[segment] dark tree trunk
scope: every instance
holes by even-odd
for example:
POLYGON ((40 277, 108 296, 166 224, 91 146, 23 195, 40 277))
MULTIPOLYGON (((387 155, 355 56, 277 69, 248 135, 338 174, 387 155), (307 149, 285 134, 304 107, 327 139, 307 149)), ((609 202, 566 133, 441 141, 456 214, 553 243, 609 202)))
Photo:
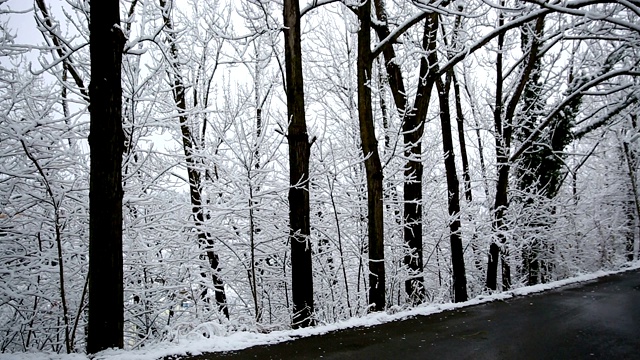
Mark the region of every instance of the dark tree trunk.
MULTIPOLYGON (((517 185, 521 194, 526 194, 532 192, 537 195, 541 195, 550 200, 555 198, 564 179, 562 168, 566 167, 564 149, 573 139, 572 128, 578 113, 579 99, 552 122, 552 130, 544 135, 528 150, 522 153, 517 171, 517 185)), ((556 211, 545 207, 540 210, 533 209, 537 202, 533 196, 520 197, 519 200, 523 202, 524 206, 538 213, 542 211, 551 216, 538 215, 538 219, 527 225, 534 237, 530 245, 524 248, 522 254, 523 262, 522 272, 530 286, 546 282, 549 276, 549 272, 553 265, 550 261, 551 250, 553 246, 538 235, 545 228, 551 225, 554 221, 553 213, 556 211)), ((522 95, 522 115, 517 138, 522 142, 529 138, 536 127, 540 124, 546 101, 541 95, 544 91, 540 71, 542 66, 541 57, 537 55, 529 58, 533 66, 522 95)), ((537 48, 543 34, 544 24, 540 21, 524 24, 521 28, 521 46, 524 53, 537 48)), ((572 71, 568 77, 568 87, 574 86, 572 71)))
MULTIPOLYGON (((422 158, 422 138, 424 131, 424 127, 434 81, 433 74, 436 70, 434 59, 438 21, 434 22, 434 16, 428 16, 425 24, 422 47, 430 56, 421 58, 420 77, 413 110, 408 109, 406 99, 405 106, 402 110, 404 118, 403 126, 404 142, 406 147, 405 155, 408 160, 405 166, 404 197, 404 213, 405 223, 404 238, 410 252, 404 259, 405 265, 414 273, 419 275, 406 281, 405 289, 414 304, 423 302, 425 298, 424 278, 422 274, 424 270, 422 235, 423 237, 422 190, 423 167, 422 158)), ((392 57, 386 61, 393 64, 392 57)), ((403 87, 402 94, 406 94, 403 87)))
MULTIPOLYGON (((629 186, 631 190, 631 195, 627 203, 627 207, 628 225, 630 229, 627 239, 626 246, 626 257, 628 261, 634 261, 635 241, 635 235, 636 217, 640 212, 640 203, 637 189, 636 168, 636 156, 630 149, 628 144, 625 140, 623 143, 623 150, 627 166, 630 182, 629 186)), ((633 122, 635 127, 635 115, 632 115, 633 122)))
POLYGON ((498 260, 502 263, 502 290, 508 290, 511 284, 510 267, 507 257, 508 253, 506 247, 506 237, 505 233, 507 229, 504 218, 508 205, 508 180, 510 167, 508 161, 507 147, 496 147, 498 170, 498 179, 496 187, 496 195, 493 211, 494 216, 493 223, 493 230, 496 234, 497 242, 491 243, 488 267, 487 287, 492 290, 496 290, 496 280, 498 260), (490 287, 489 277, 490 271, 493 275, 493 283, 490 287))
MULTIPOLYGON (((493 221, 492 226, 497 239, 490 246, 489 258, 487 270, 487 280, 486 285, 488 289, 497 290, 497 272, 498 260, 502 265, 502 290, 508 290, 511 285, 510 265, 507 258, 508 254, 506 247, 506 238, 505 233, 507 229, 504 218, 508 205, 508 185, 509 171, 510 167, 508 163, 508 140, 504 142, 505 136, 496 134, 497 138, 496 155, 497 159, 498 177, 495 199, 493 210, 493 221)), ((503 108, 500 106, 496 106, 496 109, 503 108)), ((499 120, 496 126, 502 122, 499 120)), ((496 115, 496 119, 500 116, 501 115, 496 115)))
MULTIPOLYGON (((393 46, 388 44, 383 51, 386 71, 389 78, 389 83, 395 104, 403 123, 403 137, 405 148, 405 156, 408 160, 405 166, 403 189, 404 223, 404 240, 409 252, 404 257, 403 262, 410 272, 410 278, 405 281, 405 291, 413 304, 418 304, 424 301, 425 296, 422 233, 422 188, 423 166, 421 157, 422 153, 421 145, 425 122, 434 81, 433 75, 436 71, 434 64, 425 57, 421 58, 420 79, 413 107, 409 107, 402 73, 400 67, 394 60, 396 56, 393 46)), ((433 22, 433 15, 426 20, 423 38, 423 49, 431 54, 435 52, 437 24, 433 22)), ((390 34, 387 24, 387 17, 382 0, 375 0, 376 17, 380 23, 375 29, 380 40, 387 38, 390 34)), ((432 62, 434 57, 428 57, 432 62)))
MULTIPOLYGON (((508 290, 511 286, 511 274, 505 235, 506 230, 505 215, 508 205, 508 188, 510 165, 509 151, 511 142, 514 116, 526 86, 535 67, 540 41, 533 41, 516 85, 512 91, 508 102, 503 101, 503 56, 502 52, 505 38, 505 34, 499 34, 498 39, 498 53, 496 63, 497 72, 496 95, 494 112, 496 147, 496 159, 498 176, 495 199, 493 210, 493 229, 498 240, 490 245, 489 258, 487 272, 486 287, 493 290, 497 289, 497 270, 498 258, 502 264, 502 290, 508 290)), ((541 35, 544 27, 544 15, 536 19, 535 28, 536 33, 541 35)), ((502 26, 504 22, 504 13, 499 14, 498 26, 502 26)))
POLYGON ((464 191, 466 200, 470 203, 473 199, 472 195, 470 174, 468 157, 464 129, 464 115, 462 105, 460 87, 455 72, 452 76, 454 90, 456 113, 456 117, 458 136, 461 154, 462 165, 463 169, 464 191))
MULTIPOLYGON (((195 156, 195 141, 188 121, 184 81, 183 82, 178 55, 178 49, 170 15, 170 7, 173 3, 167 4, 167 0, 160 0, 160 5, 164 9, 163 18, 169 42, 171 56, 170 61, 173 72, 173 96, 178 113, 187 170, 190 193, 190 199, 199 245, 203 249, 211 271, 215 299, 219 309, 229 319, 229 315, 223 281, 219 275, 219 258, 213 249, 214 242, 210 234, 205 231, 205 218, 202 203, 201 176, 195 156)), ((203 300, 207 301, 206 290, 201 293, 203 300)), ((203 278, 207 276, 206 272, 202 274, 203 278)))
POLYGON ((372 79, 372 59, 370 46, 371 36, 371 0, 367 0, 358 7, 358 18, 360 22, 360 28, 358 32, 358 53, 357 68, 359 125, 366 172, 368 201, 368 241, 369 263, 369 302, 371 311, 382 311, 386 308, 385 281, 383 209, 383 176, 375 132, 371 103, 371 90, 369 84, 372 79))
MULTIPOLYGON (((395 53, 390 45, 383 50, 392 93, 397 107, 403 120, 403 133, 406 148, 405 155, 408 159, 405 172, 404 193, 405 240, 410 252, 404 257, 404 263, 412 273, 422 274, 423 267, 422 248, 422 185, 423 165, 421 159, 421 144, 431 91, 436 80, 434 76, 438 71, 438 61, 436 49, 436 40, 439 23, 437 14, 432 14, 426 17, 422 47, 428 55, 421 60, 419 83, 413 110, 408 108, 402 75, 398 66, 394 63, 395 53)), ((451 135, 450 115, 448 109, 448 96, 444 100, 447 104, 446 114, 442 118, 448 131, 448 141, 445 145, 445 161, 447 168, 447 180, 450 191, 455 188, 455 195, 449 199, 450 211, 453 220, 451 226, 452 262, 454 269, 455 301, 463 301, 467 300, 466 281, 462 244, 460 236, 459 205, 459 189, 453 154, 453 141, 451 135)), ((423 300, 425 292, 422 275, 407 280, 405 284, 406 292, 415 304, 423 300)), ((375 1, 378 20, 384 24, 386 20, 382 1, 375 1)), ((386 25, 376 26, 379 38, 385 39, 390 33, 386 25)), ((442 83, 440 91, 444 91, 442 83)))
POLYGON ((288 131, 290 174, 289 205, 290 233, 292 278, 293 318, 292 326, 296 328, 307 327, 313 325, 314 306, 313 301, 313 282, 310 234, 309 175, 310 144, 306 125, 304 102, 299 4, 297 0, 284 0, 284 17, 285 59, 287 104, 289 124, 288 131))
POLYGON ((89 313, 87 343, 87 353, 92 354, 108 348, 123 348, 123 268, 122 245, 122 156, 124 149, 124 135, 122 127, 122 102, 121 69, 122 56, 125 38, 119 26, 119 2, 115 0, 91 1, 90 10, 90 45, 91 79, 89 90, 90 102, 90 133, 89 138, 91 165, 90 170, 90 234, 89 257, 89 313))
POLYGON ((529 286, 538 284, 541 280, 540 273, 541 268, 540 263, 540 244, 539 240, 535 239, 528 248, 523 250, 523 272, 526 276, 526 284, 529 286))
MULTIPOLYGON (((405 290, 412 304, 416 305, 423 302, 425 297, 424 277, 423 274, 424 267, 422 237, 423 236, 422 221, 422 186, 423 166, 421 161, 417 161, 409 160, 406 165, 405 172, 405 178, 403 186, 404 192, 404 239, 409 251, 404 257, 404 264, 409 269, 411 277, 405 281, 405 290)), ((418 141, 408 152, 421 151, 421 141, 418 141)))
MULTIPOLYGON (((490 246, 487 269, 486 288, 493 290, 497 290, 497 269, 499 260, 502 253, 499 244, 504 244, 505 238, 503 233, 504 229, 504 222, 503 218, 507 205, 507 200, 508 178, 509 171, 507 151, 508 146, 503 121, 503 56, 502 51, 504 43, 504 34, 498 35, 498 44, 496 64, 496 89, 494 115, 496 150, 496 156, 498 179, 496 186, 496 191, 495 200, 493 208, 493 229, 497 237, 497 241, 493 241, 490 246)), ((504 15, 500 13, 498 22, 498 26, 504 25, 504 15)))
MULTIPOLYGON (((453 68, 448 71, 444 83, 441 77, 435 79, 438 93, 444 158, 448 195, 448 206, 450 234, 451 257, 453 273, 454 302, 465 302, 468 298, 466 283, 466 273, 464 259, 464 250, 462 244, 460 214, 460 197, 459 182, 456 167, 451 122, 450 99, 450 91, 452 80, 455 85, 455 97, 456 119, 458 126, 458 134, 460 143, 464 172, 467 176, 463 179, 467 180, 468 175, 468 165, 464 135, 462 112, 459 89, 453 68)), ((453 35, 453 47, 457 45, 457 33, 460 26, 461 17, 457 15, 453 35)), ((437 51, 430 54, 432 61, 437 67, 437 51)), ((438 28, 438 18, 434 16, 434 29, 438 28)), ((466 192, 469 202, 471 197, 470 186, 466 192)), ((443 37, 445 44, 447 39, 443 37)))
POLYGON ((437 79, 436 82, 439 98, 441 127, 442 131, 445 169, 447 181, 448 199, 448 204, 450 235, 451 257, 453 272, 453 280, 454 302, 463 302, 468 300, 466 285, 466 275, 464 261, 464 254, 460 232, 461 225, 459 216, 460 210, 459 197, 460 199, 459 184, 456 169, 452 134, 449 104, 449 96, 441 79, 437 79))
POLYGON ((487 274, 486 283, 486 288, 493 290, 497 290, 497 272, 498 264, 500 253, 500 249, 495 241, 490 244, 488 258, 487 274))
MULTIPOLYGON (((463 170, 464 190, 465 197, 469 203, 472 201, 472 194, 468 158, 466 146, 466 140, 464 134, 464 116, 462 106, 460 87, 456 75, 454 66, 447 73, 445 83, 445 88, 446 96, 449 96, 451 85, 453 82, 455 105, 455 109, 458 137, 460 148, 460 152, 463 170)), ((461 51, 463 47, 459 42, 459 34, 462 23, 462 17, 459 13, 455 18, 451 39, 451 44, 447 45, 446 37, 442 37, 445 44, 450 50, 448 52, 448 59, 450 60, 454 54, 461 51)), ((457 10, 461 13, 464 9, 462 5, 458 5, 457 10)))

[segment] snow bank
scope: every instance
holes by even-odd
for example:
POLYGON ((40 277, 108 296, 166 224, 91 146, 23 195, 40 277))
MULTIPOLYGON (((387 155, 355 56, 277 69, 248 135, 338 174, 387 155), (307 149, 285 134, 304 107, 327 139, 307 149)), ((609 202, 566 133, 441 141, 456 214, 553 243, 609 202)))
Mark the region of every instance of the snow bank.
MULTIPOLYGON (((624 265, 623 269, 616 271, 600 271, 550 283, 524 287, 505 292, 488 295, 482 295, 463 303, 431 304, 422 305, 412 309, 391 314, 386 312, 370 314, 360 318, 353 318, 345 321, 304 329, 277 331, 265 334, 250 332, 237 332, 224 336, 214 336, 207 338, 195 334, 177 343, 167 343, 154 345, 150 348, 138 350, 105 350, 93 358, 97 360, 153 360, 171 355, 196 355, 208 352, 214 352, 238 350, 258 345, 274 344, 292 340, 303 337, 319 335, 338 330, 359 327, 368 327, 421 315, 428 315, 479 304, 542 292, 568 285, 589 281, 606 276, 631 270, 640 269, 640 260, 631 264, 624 265)), ((22 353, 0 354, 0 360, 88 360, 88 356, 80 354, 22 353)))

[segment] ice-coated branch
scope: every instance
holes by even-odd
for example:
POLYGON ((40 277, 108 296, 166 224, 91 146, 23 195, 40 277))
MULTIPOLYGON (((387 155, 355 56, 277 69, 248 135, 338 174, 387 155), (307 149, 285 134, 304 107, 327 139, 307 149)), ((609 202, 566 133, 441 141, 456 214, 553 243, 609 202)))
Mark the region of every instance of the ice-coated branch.
POLYGON ((513 162, 517 159, 532 145, 542 132, 565 107, 573 100, 580 96, 582 96, 584 91, 608 80, 620 76, 640 76, 640 71, 634 71, 630 68, 626 68, 609 72, 587 82, 567 97, 559 104, 555 108, 535 130, 531 134, 510 157, 509 161, 513 162))

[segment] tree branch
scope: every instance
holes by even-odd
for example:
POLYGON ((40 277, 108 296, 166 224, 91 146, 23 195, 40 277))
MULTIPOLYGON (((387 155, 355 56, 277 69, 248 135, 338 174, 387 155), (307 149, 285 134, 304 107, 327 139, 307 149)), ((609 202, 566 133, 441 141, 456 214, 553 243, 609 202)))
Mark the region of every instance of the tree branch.
POLYGON ((36 16, 36 20, 42 24, 51 37, 56 49, 56 52, 63 62, 77 85, 82 96, 87 101, 89 101, 89 95, 87 90, 81 77, 76 69, 72 60, 69 56, 70 54, 64 50, 66 47, 62 45, 62 42, 58 35, 53 30, 54 27, 50 16, 45 4, 44 0, 35 0, 36 4, 43 16, 43 20, 36 16))
POLYGON ((312 3, 303 8, 300 12, 300 18, 301 18, 307 13, 316 8, 329 4, 340 1, 343 1, 341 0, 313 0, 312 3))
POLYGON ((615 77, 628 75, 631 76, 640 76, 640 72, 626 68, 624 69, 616 70, 602 75, 586 83, 564 99, 545 119, 532 133, 509 158, 510 161, 514 161, 520 157, 534 142, 539 137, 542 132, 553 120, 571 101, 580 96, 582 96, 584 91, 601 83, 615 77))

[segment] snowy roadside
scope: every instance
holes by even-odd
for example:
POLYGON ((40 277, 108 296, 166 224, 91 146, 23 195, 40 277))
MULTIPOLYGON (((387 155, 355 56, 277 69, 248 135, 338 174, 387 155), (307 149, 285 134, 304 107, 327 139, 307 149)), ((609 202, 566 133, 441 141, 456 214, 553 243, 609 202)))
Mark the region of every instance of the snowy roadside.
MULTIPOLYGON (((550 283, 520 288, 505 292, 491 295, 482 295, 463 303, 431 304, 420 306, 413 309, 392 314, 386 313, 376 313, 361 317, 330 324, 317 326, 312 328, 271 332, 267 334, 248 332, 236 332, 228 335, 205 338, 199 335, 195 334, 176 343, 157 344, 145 349, 137 350, 106 350, 93 358, 97 360, 154 360, 170 355, 196 355, 207 352, 213 352, 239 350, 258 345, 273 344, 293 340, 298 338, 319 335, 338 330, 359 327, 367 327, 420 315, 428 315, 479 304, 542 292, 568 285, 585 282, 607 276, 632 270, 640 269, 640 260, 630 264, 623 265, 621 269, 616 271, 600 271, 550 283)), ((85 354, 19 353, 13 354, 0 354, 0 360, 39 360, 43 359, 60 360, 89 360, 85 354)))

